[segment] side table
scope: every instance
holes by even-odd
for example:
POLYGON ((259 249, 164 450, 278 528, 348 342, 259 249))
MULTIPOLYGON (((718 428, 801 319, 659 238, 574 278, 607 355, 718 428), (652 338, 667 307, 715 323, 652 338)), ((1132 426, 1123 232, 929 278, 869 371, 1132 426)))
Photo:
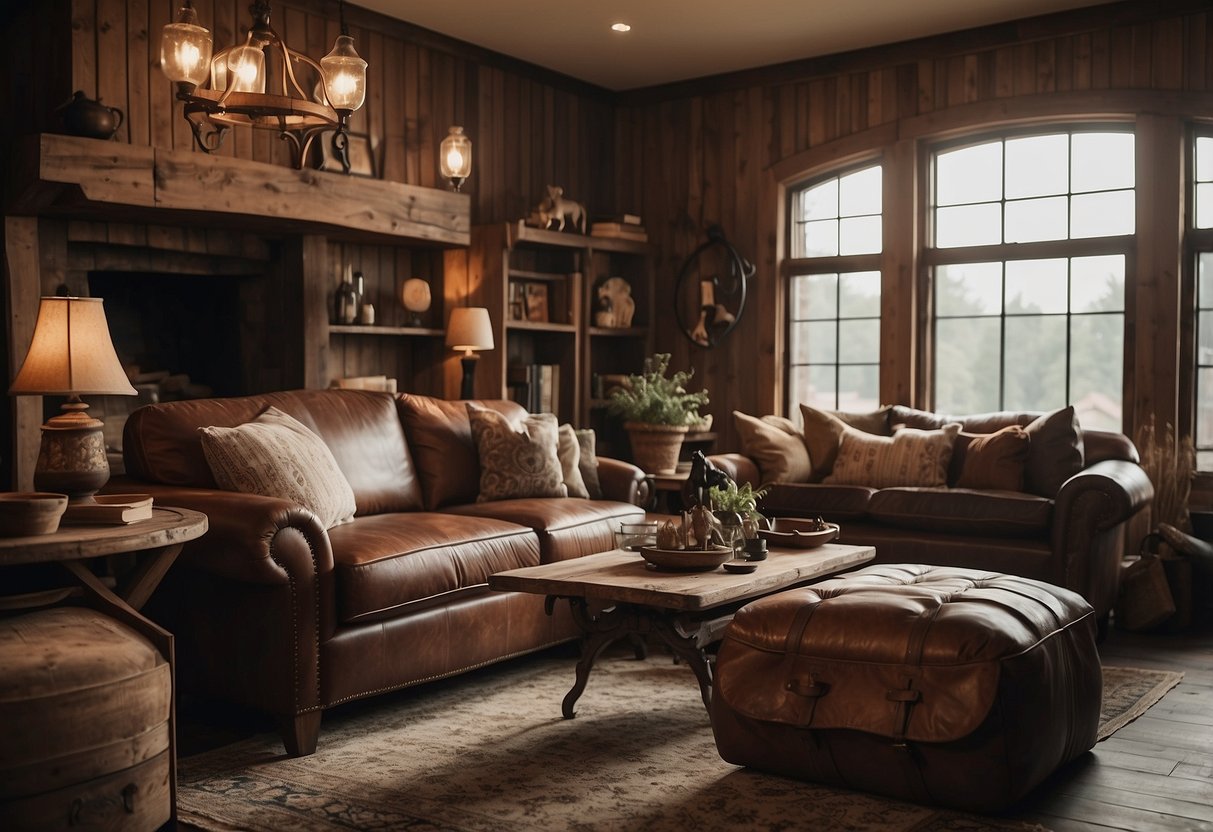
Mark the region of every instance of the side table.
MULTIPOLYGON (((122 623, 148 641, 168 661, 170 682, 175 677, 175 661, 172 635, 138 613, 176 558, 185 542, 198 538, 208 530, 208 520, 205 514, 187 509, 156 507, 150 519, 126 525, 65 525, 53 534, 22 537, 0 538, 0 567, 57 563, 70 575, 77 587, 54 592, 34 593, 40 598, 0 597, 0 609, 8 611, 19 610, 24 606, 42 606, 65 597, 71 592, 81 592, 86 605, 102 615, 122 623), (135 563, 118 577, 113 588, 90 568, 89 561, 113 555, 130 555, 135 563)), ((176 827, 176 769, 175 694, 170 692, 168 722, 170 815, 169 826, 176 827)))

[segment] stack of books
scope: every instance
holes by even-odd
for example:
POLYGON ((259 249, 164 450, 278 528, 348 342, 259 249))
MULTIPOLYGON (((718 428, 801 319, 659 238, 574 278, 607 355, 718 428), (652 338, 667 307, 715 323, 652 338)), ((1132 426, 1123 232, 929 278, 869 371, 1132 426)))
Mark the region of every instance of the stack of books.
POLYGON ((648 242, 647 233, 639 215, 625 213, 600 219, 592 223, 590 234, 596 237, 625 239, 640 242, 648 242))
POLYGON ((531 413, 540 413, 545 412, 556 413, 559 405, 559 393, 560 365, 554 364, 511 365, 508 370, 507 381, 509 398, 519 403, 531 413))

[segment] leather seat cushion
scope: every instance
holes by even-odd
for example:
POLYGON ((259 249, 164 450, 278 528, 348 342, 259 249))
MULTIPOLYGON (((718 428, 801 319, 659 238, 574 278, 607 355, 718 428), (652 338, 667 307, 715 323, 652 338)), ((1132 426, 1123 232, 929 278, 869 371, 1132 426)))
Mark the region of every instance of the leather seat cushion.
POLYGON ((938 488, 897 487, 882 489, 872 496, 867 509, 869 518, 885 525, 957 534, 1027 537, 1045 536, 1049 533, 1054 502, 1046 498, 1020 492, 938 488))
POLYGON ((458 596, 487 592, 487 577, 495 572, 539 564, 539 540, 529 528, 495 519, 423 512, 368 516, 329 530, 334 560, 338 618, 344 623, 383 619, 405 614, 410 608, 448 602, 458 596))
POLYGON ((878 489, 862 486, 801 483, 776 483, 771 485, 761 504, 763 512, 773 516, 821 517, 834 522, 858 519, 865 516, 869 502, 878 489))
POLYGON ((472 517, 490 517, 528 527, 538 535, 542 562, 549 563, 614 549, 614 534, 622 523, 641 522, 645 515, 644 510, 628 503, 599 500, 593 501, 573 498, 555 499, 526 498, 476 503, 447 507, 444 511, 456 515, 472 517))

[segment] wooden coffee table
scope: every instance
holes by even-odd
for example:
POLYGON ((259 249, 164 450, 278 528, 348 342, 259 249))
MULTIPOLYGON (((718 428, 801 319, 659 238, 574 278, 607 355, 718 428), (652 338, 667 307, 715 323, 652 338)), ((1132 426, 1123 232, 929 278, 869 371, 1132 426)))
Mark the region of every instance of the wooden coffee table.
POLYGON ((563 717, 573 719, 575 704, 585 687, 594 662, 606 647, 620 639, 652 634, 666 644, 676 656, 687 661, 697 677, 705 706, 710 704, 712 680, 711 658, 705 649, 719 640, 735 612, 749 601, 866 563, 875 557, 874 547, 829 544, 810 550, 773 547, 754 573, 736 575, 719 568, 709 572, 667 572, 650 569, 637 552, 615 550, 574 559, 496 573, 489 577, 490 589, 546 595, 549 615, 557 598, 568 598, 574 620, 583 632, 582 654, 576 668, 576 681, 562 702, 563 717))

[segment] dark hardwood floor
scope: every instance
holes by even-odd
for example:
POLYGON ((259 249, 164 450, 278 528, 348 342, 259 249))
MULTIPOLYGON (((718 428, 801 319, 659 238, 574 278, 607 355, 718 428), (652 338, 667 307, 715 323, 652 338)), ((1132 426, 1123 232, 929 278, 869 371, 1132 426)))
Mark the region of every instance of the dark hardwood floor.
POLYGON ((1184 672, 1183 681, 1140 718, 1121 729, 1037 789, 1019 816, 1059 832, 1079 830, 1130 830, 1134 832, 1161 830, 1213 830, 1213 627, 1207 623, 1181 634, 1132 634, 1113 628, 1099 650, 1104 665, 1151 668, 1184 672))

